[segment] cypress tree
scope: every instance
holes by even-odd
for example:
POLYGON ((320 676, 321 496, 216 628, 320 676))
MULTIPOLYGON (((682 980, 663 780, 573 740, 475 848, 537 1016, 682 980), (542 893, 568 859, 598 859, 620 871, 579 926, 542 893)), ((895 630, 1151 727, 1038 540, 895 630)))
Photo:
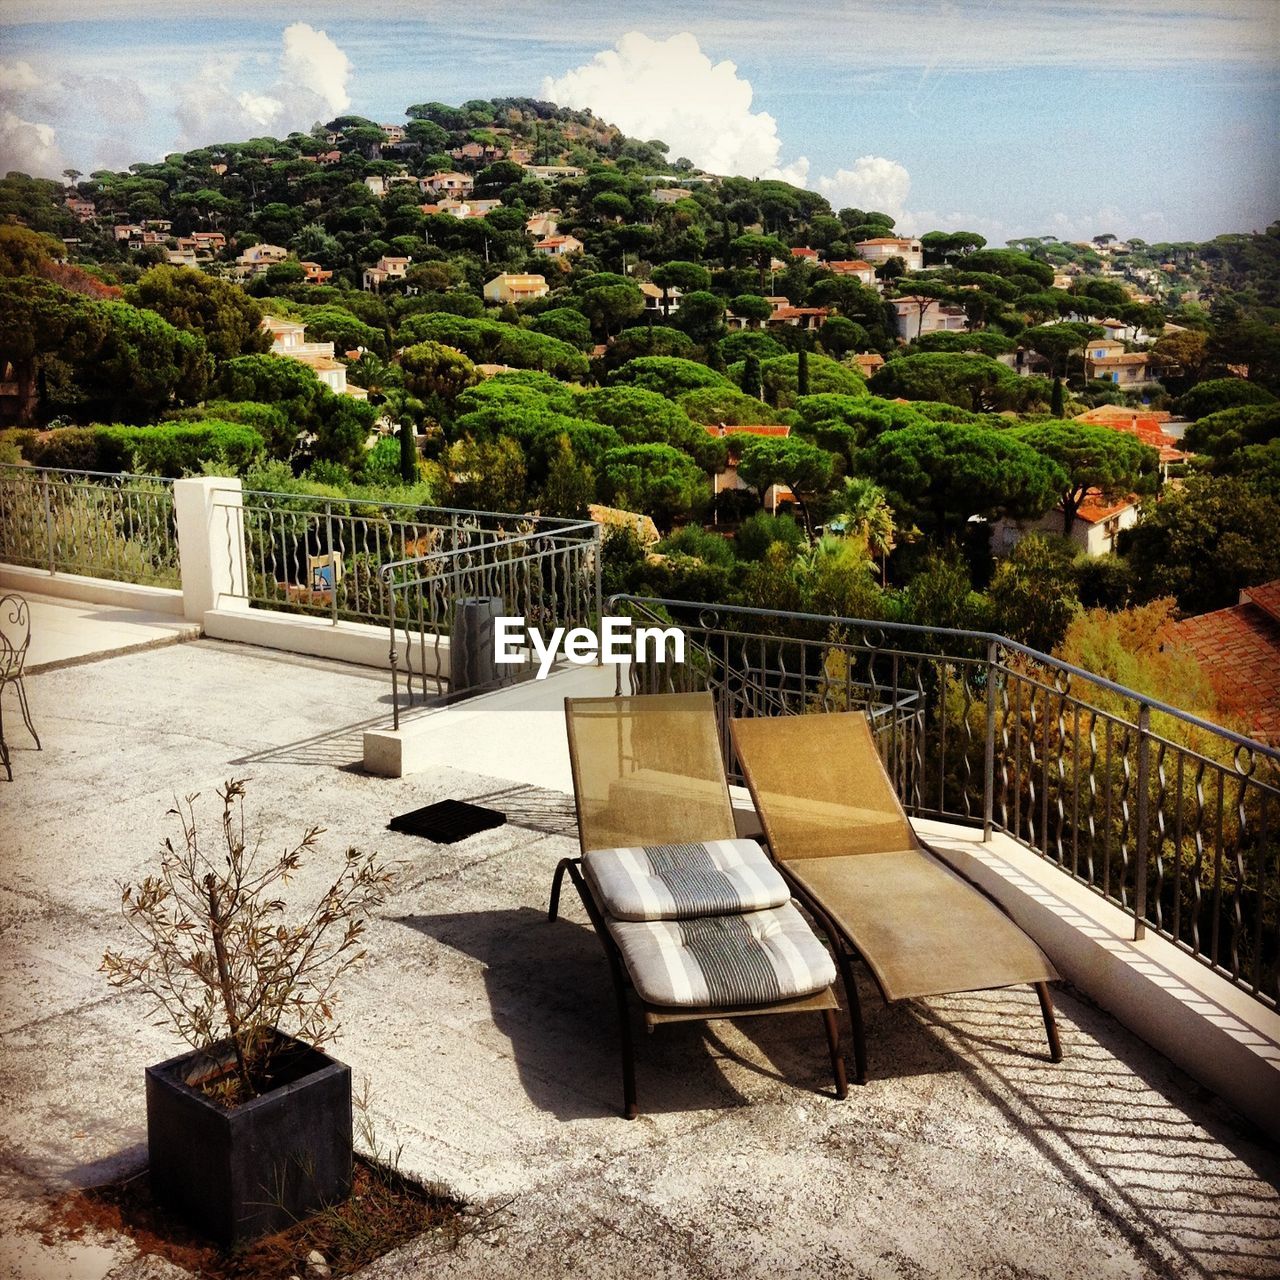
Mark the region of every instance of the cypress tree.
POLYGON ((401 422, 399 434, 400 448, 400 466, 401 478, 408 484, 416 483, 419 477, 418 470, 418 456, 412 420, 407 416, 401 422))
POLYGON ((808 349, 803 347, 798 351, 797 380, 797 396, 802 397, 810 395, 809 380, 808 349))
POLYGON ((1063 387, 1061 377, 1055 376, 1052 386, 1050 410, 1053 416, 1060 419, 1065 417, 1065 411, 1063 387))

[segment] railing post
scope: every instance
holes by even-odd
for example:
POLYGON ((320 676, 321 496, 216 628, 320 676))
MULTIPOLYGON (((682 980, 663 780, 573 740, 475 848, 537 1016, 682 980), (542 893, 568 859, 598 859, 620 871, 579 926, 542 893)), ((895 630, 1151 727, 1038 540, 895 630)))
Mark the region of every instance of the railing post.
POLYGON ((983 800, 983 842, 990 842, 993 830, 995 751, 996 712, 996 690, 995 671, 998 649, 997 641, 988 640, 987 647, 986 690, 986 721, 984 749, 983 800))
POLYGON ((603 524, 595 524, 593 529, 594 589, 598 647, 597 652, 597 665, 603 665, 604 624, 603 599, 602 593, 603 587, 603 524))
POLYGON ((43 478, 42 490, 46 529, 47 547, 47 559, 50 575, 56 574, 55 541, 49 478, 46 474, 43 478))
POLYGON ((329 501, 325 503, 326 533, 326 553, 329 558, 330 587, 331 603, 330 611, 332 624, 336 627, 338 620, 338 591, 339 569, 338 565, 334 560, 334 546, 332 512, 332 505, 329 501))
POLYGON ((1147 909, 1148 855, 1149 841, 1150 721, 1150 706, 1144 702, 1139 708, 1137 751, 1137 795, 1136 872, 1134 906, 1134 941, 1145 938, 1145 917, 1147 909))

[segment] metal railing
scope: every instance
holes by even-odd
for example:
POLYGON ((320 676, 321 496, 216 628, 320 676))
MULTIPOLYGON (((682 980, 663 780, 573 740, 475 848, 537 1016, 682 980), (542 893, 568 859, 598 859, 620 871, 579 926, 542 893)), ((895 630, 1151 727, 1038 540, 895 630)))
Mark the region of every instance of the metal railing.
POLYGON ((334 623, 348 621, 384 626, 387 616, 382 571, 386 565, 452 554, 489 541, 499 541, 538 531, 577 527, 577 522, 553 518, 343 498, 325 498, 269 491, 229 490, 215 498, 215 506, 226 510, 225 541, 233 593, 257 608, 327 617, 334 623))
POLYGON ((834 617, 618 596, 607 605, 643 621, 679 625, 686 635, 686 662, 631 664, 629 679, 635 693, 706 688, 713 692, 730 776, 741 781, 728 730, 730 717, 793 714, 857 708, 871 711, 883 757, 908 813, 1006 833, 1131 916, 1136 939, 1152 929, 1272 1009, 1280 999, 1280 751, 997 635, 834 617))
POLYGON ((12 564, 140 584, 179 587, 180 575, 172 480, 138 475, 31 467, 4 463, 0 468, 0 560, 12 564))
MULTIPOLYGON (((402 680, 408 707, 438 691, 446 678, 455 690, 459 685, 458 665, 463 659, 454 613, 463 601, 494 602, 501 616, 518 617, 547 636, 557 627, 595 627, 600 622, 602 589, 601 527, 591 521, 558 521, 550 528, 538 527, 509 535, 499 534, 387 564, 382 569, 386 600, 385 617, 389 632, 394 728, 400 727, 402 680)), ((502 670, 495 668, 475 684, 491 687, 521 678, 525 670, 517 666, 502 670)), ((491 665, 491 654, 474 655, 482 669, 491 665)))

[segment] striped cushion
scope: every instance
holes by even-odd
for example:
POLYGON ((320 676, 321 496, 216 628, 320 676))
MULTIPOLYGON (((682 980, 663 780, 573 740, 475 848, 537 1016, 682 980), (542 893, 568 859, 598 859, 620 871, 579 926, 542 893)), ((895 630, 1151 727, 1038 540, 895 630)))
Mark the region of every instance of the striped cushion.
POLYGON ((605 921, 619 948, 634 985, 642 999, 657 1006, 723 1008, 755 1005, 817 993, 831 985, 837 975, 831 958, 795 907, 789 903, 777 908, 740 914, 649 922, 605 921))
POLYGON ((790 891, 764 851, 752 840, 732 839, 686 844, 608 849, 589 852, 583 857, 584 870, 607 914, 625 921, 676 920, 778 907, 790 900, 790 891))

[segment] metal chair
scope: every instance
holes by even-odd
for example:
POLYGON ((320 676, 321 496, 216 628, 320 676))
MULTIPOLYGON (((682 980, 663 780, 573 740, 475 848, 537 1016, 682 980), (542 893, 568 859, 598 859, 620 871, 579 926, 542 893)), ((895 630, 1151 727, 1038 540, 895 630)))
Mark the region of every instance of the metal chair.
POLYGON ((30 641, 30 614, 28 602, 20 594, 11 593, 0 596, 0 762, 5 768, 8 781, 13 779, 9 750, 5 741, 3 727, 3 696, 6 685, 16 686, 20 708, 25 726, 35 741, 37 750, 42 750, 38 735, 33 726, 23 680, 25 658, 30 641))

